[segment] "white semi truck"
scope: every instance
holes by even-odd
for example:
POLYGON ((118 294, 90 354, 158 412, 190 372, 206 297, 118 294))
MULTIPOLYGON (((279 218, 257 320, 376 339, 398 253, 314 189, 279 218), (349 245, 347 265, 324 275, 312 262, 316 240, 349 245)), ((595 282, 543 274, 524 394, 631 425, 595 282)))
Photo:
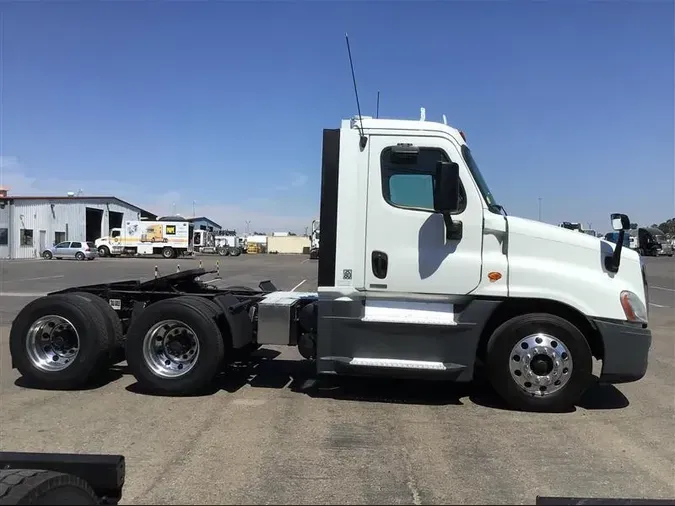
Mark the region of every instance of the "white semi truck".
POLYGON ((186 221, 134 221, 125 221, 124 227, 111 229, 109 235, 96 239, 95 244, 100 256, 117 256, 122 254, 141 255, 161 254, 165 258, 174 258, 180 255, 191 254, 193 250, 192 235, 192 225, 186 221))
POLYGON ((204 254, 217 254, 221 256, 239 256, 244 250, 243 239, 231 233, 235 231, 223 231, 213 232, 205 230, 194 230, 193 235, 193 247, 196 252, 204 254))
POLYGON ((623 247, 623 236, 630 225, 627 215, 611 215, 612 226, 620 235, 616 244, 541 222, 506 215, 489 189, 462 132, 438 122, 362 118, 343 121, 339 129, 324 129, 320 220, 322 229, 317 292, 279 291, 267 280, 257 290, 244 287, 217 289, 202 281, 204 269, 185 271, 144 282, 125 281, 69 288, 31 301, 14 320, 9 338, 13 366, 34 383, 66 388, 82 386, 101 370, 101 361, 113 362, 117 350, 124 348, 129 369, 143 388, 178 395, 205 390, 228 362, 265 345, 295 345, 320 375, 374 375, 433 378, 466 382, 483 370, 496 391, 515 409, 550 411, 571 408, 592 382, 593 357, 602 361, 601 382, 637 381, 646 373, 652 332, 648 327, 646 272, 638 253, 623 247))
POLYGON ((319 259, 320 234, 320 220, 312 220, 310 239, 310 259, 319 259))

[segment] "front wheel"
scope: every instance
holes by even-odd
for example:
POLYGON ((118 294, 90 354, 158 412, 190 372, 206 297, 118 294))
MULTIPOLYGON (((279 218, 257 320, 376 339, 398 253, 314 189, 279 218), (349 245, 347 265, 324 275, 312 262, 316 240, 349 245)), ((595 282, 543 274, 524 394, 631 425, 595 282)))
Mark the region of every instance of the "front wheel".
POLYGON ((110 252, 109 248, 105 246, 102 246, 98 248, 98 253, 100 257, 106 257, 110 256, 110 252))
POLYGON ((488 374, 493 387, 511 407, 526 411, 540 411, 557 412, 572 409, 592 382, 592 354, 587 341, 579 329, 568 321, 555 315, 543 313, 534 313, 514 317, 497 328, 488 342, 487 361, 488 374))

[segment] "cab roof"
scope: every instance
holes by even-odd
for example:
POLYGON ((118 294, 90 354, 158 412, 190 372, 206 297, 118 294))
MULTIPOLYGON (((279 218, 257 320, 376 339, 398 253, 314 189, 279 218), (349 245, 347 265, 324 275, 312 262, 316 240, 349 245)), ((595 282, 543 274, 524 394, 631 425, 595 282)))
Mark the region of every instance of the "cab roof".
POLYGON ((359 116, 355 116, 348 120, 343 120, 343 128, 347 122, 350 129, 359 129, 362 123, 364 130, 388 130, 430 132, 439 132, 447 134, 460 144, 467 144, 461 132, 457 129, 443 123, 430 121, 398 119, 374 118, 367 116, 361 116, 361 121, 359 121, 359 116))

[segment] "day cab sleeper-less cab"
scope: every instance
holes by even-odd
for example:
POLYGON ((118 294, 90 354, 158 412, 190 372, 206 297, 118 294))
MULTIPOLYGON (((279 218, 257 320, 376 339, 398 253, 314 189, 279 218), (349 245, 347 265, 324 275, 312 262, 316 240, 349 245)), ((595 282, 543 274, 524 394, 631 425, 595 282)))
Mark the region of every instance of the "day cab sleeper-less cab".
MULTIPOLYGON (((13 324, 11 340, 13 362, 20 372, 35 379, 81 383, 95 371, 78 353, 93 338, 82 315, 97 308, 122 329, 96 349, 112 358, 114 349, 124 349, 130 370, 142 386, 178 395, 205 388, 228 361, 263 345, 293 345, 306 358, 314 361, 318 374, 434 378, 469 382, 480 370, 512 408, 545 411, 569 410, 592 382, 593 357, 602 361, 601 382, 634 382, 645 376, 651 340, 645 268, 636 252, 605 240, 535 221, 507 215, 492 195, 461 132, 442 123, 357 117, 323 133, 318 293, 278 291, 270 282, 262 282, 259 291, 244 287, 216 289, 198 280, 204 270, 187 271, 146 282, 123 282, 66 289, 29 304, 13 324), (62 318, 57 325, 68 337, 74 370, 41 367, 40 357, 53 365, 64 361, 56 349, 52 328, 35 323, 50 315, 62 318), (98 299, 84 307, 76 298, 98 299), (51 351, 34 351, 45 343, 51 351), (58 296, 58 304, 45 301, 58 296), (41 331, 44 339, 30 336, 41 331)), ((612 226, 622 237, 630 225, 627 215, 612 214, 612 226)))

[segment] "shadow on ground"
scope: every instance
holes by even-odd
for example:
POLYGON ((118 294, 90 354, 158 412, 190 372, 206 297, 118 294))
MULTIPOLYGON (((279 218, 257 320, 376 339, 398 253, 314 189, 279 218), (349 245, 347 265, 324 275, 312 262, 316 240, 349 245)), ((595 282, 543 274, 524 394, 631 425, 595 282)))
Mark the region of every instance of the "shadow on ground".
MULTIPOLYGON (((287 389, 314 398, 329 398, 344 401, 352 401, 428 405, 463 405, 467 400, 474 404, 493 409, 510 410, 480 375, 473 383, 455 383, 447 381, 348 377, 316 377, 312 362, 306 361, 276 359, 280 352, 268 349, 260 349, 245 360, 231 364, 219 375, 207 390, 190 396, 208 396, 222 390, 233 393, 248 385, 253 388, 287 389)), ((626 408, 630 402, 615 386, 598 383, 596 377, 596 382, 586 393, 578 406, 588 410, 608 410, 626 408)), ((85 387, 71 390, 96 390, 127 375, 132 375, 124 363, 113 366, 96 377, 85 387)), ((162 396, 166 394, 145 390, 137 382, 125 387, 128 392, 143 395, 162 396)), ((35 385, 20 376, 14 384, 22 388, 56 390, 42 385, 35 385)))
MULTIPOLYGON (((477 405, 494 409, 510 410, 484 379, 477 379, 469 384, 427 380, 404 380, 380 378, 332 377, 316 377, 312 362, 276 359, 280 352, 262 348, 246 360, 231 365, 217 377, 209 389, 196 395, 207 396, 222 390, 233 393, 248 385, 254 388, 286 389, 315 398, 331 398, 335 400, 428 405, 463 405, 466 400, 477 405)), ((630 402, 615 386, 598 383, 596 377, 596 382, 586 393, 578 406, 588 410, 606 410, 626 408, 630 402)), ((163 395, 145 390, 137 382, 125 388, 130 392, 145 395, 163 395)))

